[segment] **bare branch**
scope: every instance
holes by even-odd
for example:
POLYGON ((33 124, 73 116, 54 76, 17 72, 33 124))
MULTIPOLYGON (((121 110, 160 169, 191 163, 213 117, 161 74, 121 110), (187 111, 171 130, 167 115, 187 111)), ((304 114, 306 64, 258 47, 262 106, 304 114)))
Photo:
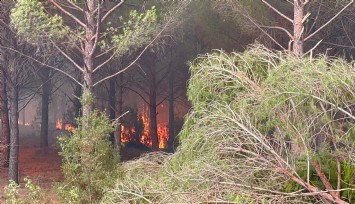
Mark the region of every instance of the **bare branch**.
POLYGON ((105 51, 101 53, 100 53, 96 56, 95 57, 95 58, 99 58, 114 50, 114 47, 110 47, 112 48, 109 48, 105 51))
POLYGON ((282 27, 278 26, 269 26, 259 25, 262 29, 263 27, 266 28, 276 29, 284 31, 291 39, 293 38, 292 34, 286 29, 282 27))
POLYGON ((292 19, 288 17, 284 14, 278 10, 273 6, 266 1, 267 0, 262 0, 263 3, 267 5, 267 6, 273 10, 281 16, 290 22, 293 23, 293 20, 292 19))
POLYGON ((60 48, 56 44, 55 42, 51 41, 55 48, 62 54, 64 54, 62 55, 66 57, 64 58, 66 58, 78 69, 82 72, 84 71, 75 61, 60 48))
POLYGON ((309 29, 309 31, 311 31, 315 25, 319 16, 322 4, 323 0, 321 0, 319 4, 319 5, 316 17, 315 18, 313 23, 309 29))
POLYGON ((319 162, 315 160, 311 161, 312 165, 316 171, 316 172, 318 176, 321 180, 325 187, 327 191, 330 190, 329 194, 335 197, 337 197, 336 193, 331 190, 334 190, 331 184, 324 173, 322 172, 319 162))
POLYGON ((70 17, 80 25, 84 28, 87 26, 80 20, 71 13, 69 12, 56 2, 53 0, 48 0, 52 3, 64 13, 70 17))
POLYGON ((39 86, 31 96, 24 105, 20 108, 19 108, 18 112, 22 111, 32 100, 42 87, 53 78, 53 76, 49 78, 48 77, 47 81, 46 81, 39 86))
POLYGON ((348 39, 353 47, 355 47, 355 46, 352 40, 348 34, 348 32, 347 32, 343 22, 343 20, 341 20, 341 23, 344 31, 348 39))
POLYGON ((137 57, 127 66, 114 74, 113 74, 102 79, 95 83, 94 83, 93 87, 94 87, 98 84, 104 81, 114 77, 124 72, 134 65, 140 58, 145 52, 159 37, 165 30, 169 24, 171 20, 171 18, 165 25, 162 29, 153 39, 149 44, 145 46, 145 47, 137 57))
POLYGON ((350 0, 352 1, 350 2, 345 6, 334 16, 327 22, 324 24, 314 32, 305 38, 304 41, 306 41, 312 37, 325 27, 330 23, 336 18, 347 8, 354 2, 354 0, 350 0))
MULTIPOLYGON (((322 42, 323 44, 335 46, 340 47, 352 49, 355 49, 355 46, 347 45, 338 44, 329 42, 322 42)), ((313 41, 312 39, 311 41, 313 41)))
POLYGON ((92 72, 93 73, 94 73, 108 63, 114 58, 115 54, 113 53, 108 59, 96 67, 92 72))
POLYGON ((255 22, 254 21, 252 18, 247 15, 242 14, 244 15, 242 16, 245 16, 247 18, 260 30, 274 42, 281 48, 285 50, 287 49, 285 48, 275 39, 263 29, 255 22))
POLYGON ((66 1, 76 9, 82 12, 84 12, 84 10, 80 7, 74 3, 70 0, 66 1))
POLYGON ((59 72, 65 75, 71 79, 76 83, 81 86, 83 86, 83 84, 81 83, 76 79, 72 76, 66 72, 56 67, 49 65, 38 60, 30 56, 23 53, 12 48, 0 45, 1 48, 7 49, 19 54, 20 55, 32 60, 46 67, 50 68, 59 72))
POLYGON ((108 11, 106 13, 102 18, 101 21, 101 23, 103 23, 109 15, 122 5, 125 1, 126 0, 121 0, 118 4, 113 7, 108 11))

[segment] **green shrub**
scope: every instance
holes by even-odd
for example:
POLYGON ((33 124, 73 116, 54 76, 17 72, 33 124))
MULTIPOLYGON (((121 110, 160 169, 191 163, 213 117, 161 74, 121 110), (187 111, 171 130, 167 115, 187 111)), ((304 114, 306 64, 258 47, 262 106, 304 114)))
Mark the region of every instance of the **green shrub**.
POLYGON ((33 184, 31 180, 27 178, 25 178, 25 187, 28 191, 28 195, 22 198, 19 197, 19 186, 16 182, 12 181, 11 181, 7 187, 5 187, 4 192, 5 202, 8 204, 33 204, 40 203, 41 199, 43 200, 40 187, 34 184, 33 184))
POLYGON ((97 203, 101 198, 106 190, 112 187, 119 174, 118 156, 109 140, 110 133, 114 131, 114 124, 111 123, 106 115, 97 111, 93 111, 88 117, 86 128, 83 128, 81 119, 77 120, 79 125, 69 136, 63 136, 59 139, 59 143, 61 151, 60 154, 63 158, 63 163, 61 167, 65 178, 63 182, 56 184, 57 193, 63 202, 74 203, 97 203))

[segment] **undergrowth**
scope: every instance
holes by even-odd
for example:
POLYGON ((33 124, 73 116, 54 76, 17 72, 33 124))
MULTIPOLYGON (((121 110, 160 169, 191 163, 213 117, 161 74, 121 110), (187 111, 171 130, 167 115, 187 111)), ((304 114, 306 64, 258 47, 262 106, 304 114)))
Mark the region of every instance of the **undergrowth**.
POLYGON ((300 59, 286 53, 270 51, 258 44, 247 49, 244 53, 233 53, 229 54, 219 51, 201 56, 190 64, 191 77, 188 87, 188 96, 193 108, 185 119, 184 127, 179 136, 181 145, 176 153, 172 155, 153 153, 135 161, 123 163, 124 176, 116 182, 115 188, 106 193, 102 203, 242 203, 312 203, 326 199, 319 191, 324 191, 325 187, 312 164, 318 164, 334 189, 341 188, 339 198, 348 202, 354 202, 355 176, 354 166, 355 158, 354 130, 355 120, 355 71, 351 64, 341 59, 330 59, 324 56, 300 59))

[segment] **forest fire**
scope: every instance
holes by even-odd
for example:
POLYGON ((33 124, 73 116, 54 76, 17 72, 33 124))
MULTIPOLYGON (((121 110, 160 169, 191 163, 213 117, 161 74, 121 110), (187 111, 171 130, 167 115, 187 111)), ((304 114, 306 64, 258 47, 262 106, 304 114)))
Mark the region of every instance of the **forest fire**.
MULTIPOLYGON (((62 130, 63 128, 63 124, 62 119, 58 119, 56 123, 56 129, 58 130, 62 130)), ((67 123, 68 124, 64 124, 64 130, 71 131, 72 131, 76 128, 71 124, 67 123)))
MULTIPOLYGON (((152 145, 152 140, 151 135, 149 131, 150 123, 149 119, 146 113, 138 115, 137 119, 136 127, 134 127, 128 128, 123 125, 121 127, 121 142, 124 143, 134 142, 138 142, 146 146, 151 147, 152 145), (136 129, 140 129, 138 131, 138 133, 136 129)), ((167 148, 167 143, 169 136, 168 128, 166 125, 162 124, 158 124, 157 127, 157 131, 159 143, 159 148, 162 149, 167 148)))
POLYGON ((29 123, 24 123, 20 121, 18 121, 18 125, 22 126, 26 126, 27 127, 32 125, 29 123))
POLYGON ((57 130, 61 130, 63 126, 62 121, 61 119, 58 119, 56 123, 56 128, 57 130))

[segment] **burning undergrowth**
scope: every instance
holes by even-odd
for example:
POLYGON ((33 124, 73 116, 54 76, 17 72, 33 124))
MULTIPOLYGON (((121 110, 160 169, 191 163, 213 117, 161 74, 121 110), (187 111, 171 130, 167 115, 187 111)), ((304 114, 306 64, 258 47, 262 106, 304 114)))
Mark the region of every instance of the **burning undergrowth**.
POLYGON ((151 153, 140 159, 123 164, 124 177, 116 182, 115 188, 106 193, 102 203, 311 203, 323 200, 340 199, 352 202, 354 197, 353 190, 355 172, 351 170, 355 160, 354 135, 355 116, 349 108, 354 101, 355 86, 353 69, 351 65, 341 60, 331 60, 321 57, 317 59, 300 59, 281 53, 273 53, 258 45, 241 54, 236 53, 228 54, 219 52, 201 57, 190 66, 191 78, 189 82, 188 95, 193 107, 185 121, 184 127, 179 136, 181 145, 175 154, 151 153), (333 196, 324 190, 323 181, 318 176, 317 165, 310 166, 311 162, 320 165, 335 189, 346 189, 333 196), (344 180, 339 186, 335 185, 339 176, 344 180), (334 134, 338 134, 332 143, 326 142, 333 138, 334 134), (320 131, 325 139, 318 141, 320 131), (337 167, 342 169, 337 177, 337 167), (335 152, 334 145, 340 146, 335 152))
MULTIPOLYGON (((127 112, 122 119, 121 130, 121 142, 124 144, 130 144, 135 146, 139 146, 143 145, 147 147, 152 147, 152 135, 149 129, 151 124, 149 117, 149 113, 144 106, 142 111, 138 113, 135 109, 127 108, 127 112)), ((169 137, 168 125, 163 123, 157 123, 157 133, 159 144, 159 149, 163 149, 167 148, 167 144, 169 137)))

